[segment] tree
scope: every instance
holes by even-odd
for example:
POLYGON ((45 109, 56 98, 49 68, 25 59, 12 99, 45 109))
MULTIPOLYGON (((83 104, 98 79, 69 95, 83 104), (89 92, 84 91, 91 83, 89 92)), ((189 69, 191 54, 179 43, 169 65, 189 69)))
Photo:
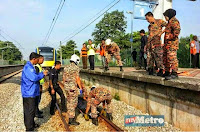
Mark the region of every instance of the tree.
MULTIPOLYGON (((3 58, 4 60, 15 61, 19 61, 20 59, 20 62, 22 58, 22 54, 19 50, 12 42, 6 41, 2 41, 0 40, 0 52, 1 53, 2 53, 2 50, 3 50, 3 58), (1 48, 5 48, 3 49, 1 49, 1 48), (7 47, 9 48, 6 48, 7 47)), ((1 54, 0 54, 1 58, 2 58, 2 54, 1 54)))
POLYGON ((181 37, 180 39, 179 48, 177 52, 177 54, 179 62, 179 67, 183 67, 187 68, 190 67, 190 44, 189 46, 190 42, 190 37, 181 37))
POLYGON ((94 32, 92 33, 92 37, 93 35, 95 41, 99 42, 103 39, 108 38, 114 39, 115 38, 119 38, 125 34, 125 30, 127 26, 127 22, 125 20, 124 12, 120 12, 117 10, 115 11, 114 11, 110 13, 106 13, 100 22, 97 24, 96 25, 94 32))
MULTIPOLYGON (((69 59, 74 53, 74 49, 78 48, 77 47, 75 41, 71 40, 67 42, 66 45, 62 46, 61 45, 62 51, 62 58, 65 59, 69 59)), ((75 50, 75 54, 77 55, 81 55, 80 54, 78 50, 75 50)), ((60 49, 56 52, 59 54, 57 55, 59 59, 60 57, 60 49)))

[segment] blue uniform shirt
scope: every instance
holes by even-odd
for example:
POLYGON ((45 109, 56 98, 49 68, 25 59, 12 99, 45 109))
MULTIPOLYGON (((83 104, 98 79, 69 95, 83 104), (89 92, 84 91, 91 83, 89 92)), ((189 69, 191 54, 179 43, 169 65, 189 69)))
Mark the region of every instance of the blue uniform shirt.
POLYGON ((22 97, 26 97, 24 98, 31 97, 35 97, 40 95, 39 83, 39 79, 40 81, 44 76, 43 72, 41 72, 37 74, 34 67, 30 61, 28 61, 24 67, 22 72, 21 83, 21 87, 22 97))

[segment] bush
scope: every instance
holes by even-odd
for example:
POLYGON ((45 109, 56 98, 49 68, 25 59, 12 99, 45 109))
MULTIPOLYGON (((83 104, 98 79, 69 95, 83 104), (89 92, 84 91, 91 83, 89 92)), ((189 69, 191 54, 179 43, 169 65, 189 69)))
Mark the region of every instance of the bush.
POLYGON ((120 99, 119 93, 115 93, 114 98, 114 99, 119 101, 120 99))

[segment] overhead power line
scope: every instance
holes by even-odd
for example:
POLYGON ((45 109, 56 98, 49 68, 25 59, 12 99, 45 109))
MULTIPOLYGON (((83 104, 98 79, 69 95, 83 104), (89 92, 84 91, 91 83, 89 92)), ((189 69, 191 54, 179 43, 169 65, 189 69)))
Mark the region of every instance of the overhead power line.
MULTIPOLYGON (((62 44, 70 40, 84 30, 88 27, 98 19, 102 16, 108 11, 112 8, 121 1, 119 0, 116 2, 105 11, 101 14, 88 24, 77 32, 72 36, 71 37, 69 36, 65 38, 69 38, 68 39, 62 42, 62 44)), ((113 3, 109 4, 110 5, 113 3)), ((108 7, 107 5, 106 7, 108 7)))
POLYGON ((64 5, 65 1, 66 0, 61 0, 56 12, 51 24, 46 36, 44 40, 43 45, 47 45, 45 44, 47 43, 52 32, 54 28, 58 18, 64 5))
POLYGON ((9 41, 6 37, 1 34, 2 33, 3 33, 16 43, 18 46, 19 44, 19 51, 21 48, 24 52, 24 53, 28 54, 27 53, 24 48, 17 40, 12 37, 7 33, 1 29, 0 30, 1 31, 0 34, 5 40, 9 41))
POLYGON ((67 39, 68 37, 69 39, 69 36, 73 35, 75 33, 81 28, 85 25, 87 24, 98 15, 112 4, 117 0, 114 0, 110 3, 97 13, 90 19, 86 22, 80 26, 80 27, 73 31, 73 32, 63 39, 63 41, 67 39))

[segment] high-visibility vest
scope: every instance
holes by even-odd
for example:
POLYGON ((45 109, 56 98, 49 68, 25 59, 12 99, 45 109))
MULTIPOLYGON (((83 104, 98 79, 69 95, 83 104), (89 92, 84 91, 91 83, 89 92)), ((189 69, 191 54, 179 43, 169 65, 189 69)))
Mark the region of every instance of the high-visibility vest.
MULTIPOLYGON (((39 72, 43 72, 43 70, 41 66, 42 65, 37 64, 35 65, 39 68, 39 72)), ((45 81, 43 77, 40 81, 40 85, 43 85, 45 81)))
POLYGON ((191 40, 190 47, 190 53, 194 55, 197 53, 196 45, 194 39, 192 42, 191 40))
POLYGON ((101 45, 100 48, 100 54, 101 56, 105 56, 106 46, 107 45, 101 45))
POLYGON ((91 55, 95 55, 95 50, 92 48, 95 48, 95 45, 93 44, 89 45, 86 47, 89 49, 87 53, 89 57, 90 54, 91 55))

